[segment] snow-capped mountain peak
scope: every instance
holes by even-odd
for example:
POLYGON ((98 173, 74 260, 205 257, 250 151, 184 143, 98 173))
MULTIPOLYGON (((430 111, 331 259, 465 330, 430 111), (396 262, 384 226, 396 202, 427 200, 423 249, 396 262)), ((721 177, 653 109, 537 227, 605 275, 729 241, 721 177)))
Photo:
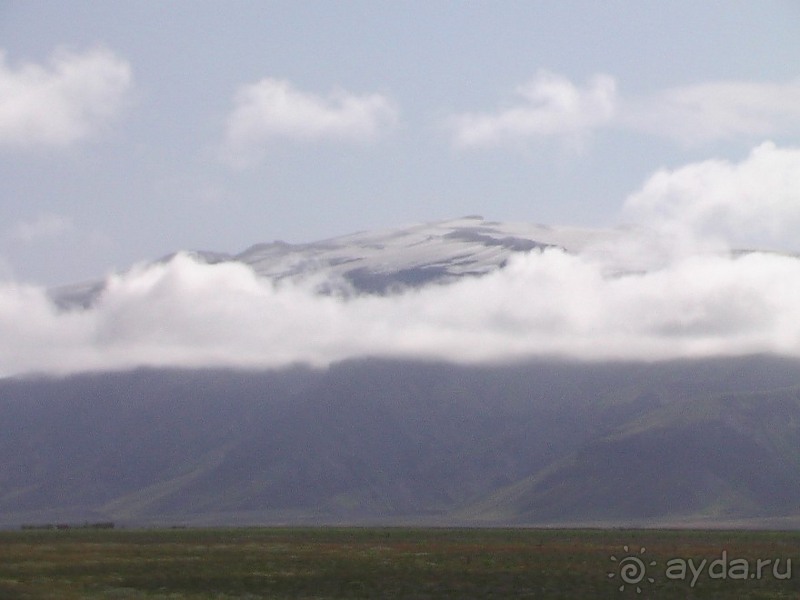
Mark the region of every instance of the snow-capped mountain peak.
MULTIPOLYGON (((235 255, 204 251, 188 252, 196 260, 211 264, 234 261, 250 266, 259 276, 276 281, 314 278, 325 281, 325 290, 354 290, 359 293, 384 293, 393 289, 419 286, 434 282, 445 283, 464 276, 479 276, 503 267, 512 255, 537 249, 557 247, 569 252, 579 252, 586 247, 613 238, 615 231, 564 227, 551 227, 539 224, 488 221, 479 216, 469 216, 458 219, 417 224, 388 230, 359 232, 315 242, 296 244, 279 241, 256 244, 235 255)), ((51 295, 61 307, 89 306, 102 291, 104 282, 96 281, 61 287, 51 291, 51 295)), ((172 254, 161 261, 170 260, 172 254)))

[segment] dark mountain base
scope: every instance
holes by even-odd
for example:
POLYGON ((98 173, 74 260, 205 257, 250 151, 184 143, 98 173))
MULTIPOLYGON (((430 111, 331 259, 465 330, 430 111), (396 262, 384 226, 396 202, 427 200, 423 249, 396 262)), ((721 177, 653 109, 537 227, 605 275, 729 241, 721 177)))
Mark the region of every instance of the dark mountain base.
POLYGON ((742 525, 792 527, 800 523, 800 362, 770 357, 644 364, 593 364, 541 361, 510 366, 478 367, 382 360, 348 361, 321 372, 304 368, 265 372, 147 370, 56 378, 16 379, 0 381, 0 526, 53 522, 114 521, 124 524, 384 523, 461 524, 742 525))

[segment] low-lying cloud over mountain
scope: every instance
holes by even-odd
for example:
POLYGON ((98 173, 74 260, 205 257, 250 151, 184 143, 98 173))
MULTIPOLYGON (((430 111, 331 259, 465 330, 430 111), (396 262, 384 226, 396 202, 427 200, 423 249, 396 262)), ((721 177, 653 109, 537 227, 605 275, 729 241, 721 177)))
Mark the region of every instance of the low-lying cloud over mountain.
POLYGON ((657 173, 627 200, 626 211, 640 220, 636 226, 602 231, 498 223, 471 218, 374 234, 358 234, 308 245, 260 244, 236 257, 189 252, 109 276, 106 281, 56 292, 14 282, 0 283, 0 371, 5 375, 35 372, 65 373, 149 366, 276 368, 298 362, 322 365, 348 358, 370 356, 425 358, 467 363, 492 363, 541 356, 557 356, 593 360, 614 359, 641 360, 762 353, 800 356, 800 259, 787 253, 742 251, 736 225, 747 222, 778 243, 800 214, 800 150, 764 144, 739 164, 711 161, 657 173))

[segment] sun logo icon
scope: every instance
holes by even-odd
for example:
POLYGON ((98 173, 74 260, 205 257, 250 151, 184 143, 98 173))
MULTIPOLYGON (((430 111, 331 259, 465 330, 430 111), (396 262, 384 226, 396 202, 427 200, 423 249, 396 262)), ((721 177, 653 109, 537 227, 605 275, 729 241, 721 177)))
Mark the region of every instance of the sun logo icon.
POLYGON ((616 563, 617 567, 616 571, 607 573, 609 579, 618 578, 622 582, 618 589, 624 592, 626 585, 635 586, 637 595, 642 592, 641 583, 646 581, 652 584, 655 580, 651 577, 647 577, 647 566, 655 566, 657 561, 651 561, 646 565, 643 559, 646 549, 642 546, 637 554, 631 554, 630 547, 626 545, 622 548, 627 555, 619 559, 613 555, 609 558, 612 562, 616 563))

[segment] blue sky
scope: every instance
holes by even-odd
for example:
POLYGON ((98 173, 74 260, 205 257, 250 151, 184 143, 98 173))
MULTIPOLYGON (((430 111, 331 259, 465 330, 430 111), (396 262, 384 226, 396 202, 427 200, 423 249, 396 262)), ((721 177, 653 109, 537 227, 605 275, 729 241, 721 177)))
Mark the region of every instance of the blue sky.
POLYGON ((765 140, 792 149, 800 133, 800 5, 791 0, 646 2, 641 0, 597 2, 296 2, 0 2, 0 278, 50 285, 90 278, 183 248, 237 252, 258 241, 310 241, 354 231, 480 214, 492 219, 597 226, 615 225, 629 218, 623 207, 660 168, 673 170, 712 159, 741 163, 765 140))

